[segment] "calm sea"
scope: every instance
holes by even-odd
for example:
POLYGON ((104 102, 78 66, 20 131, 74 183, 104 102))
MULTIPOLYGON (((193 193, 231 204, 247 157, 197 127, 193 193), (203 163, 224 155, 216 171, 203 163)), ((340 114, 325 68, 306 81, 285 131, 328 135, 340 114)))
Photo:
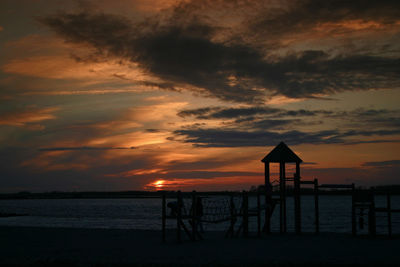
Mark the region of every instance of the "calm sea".
MULTIPOLYGON (((9 213, 27 214, 27 216, 0 218, 0 226, 27 226, 50 227, 97 228, 122 229, 140 229, 159 230, 161 226, 161 199, 153 198, 144 198, 142 199, 60 199, 6 200, 0 200, 0 213, 9 213)), ((351 232, 351 196, 320 196, 319 200, 320 212, 320 232, 351 232)), ((312 196, 302 196, 302 230, 311 233, 314 229, 314 200, 312 196)), ((204 198, 203 202, 205 213, 210 213, 210 217, 219 217, 218 213, 223 213, 227 212, 228 197, 220 196, 218 197, 204 198)), ((383 234, 387 232, 387 219, 385 213, 377 213, 377 232, 383 234)), ((293 199, 289 197, 287 203, 287 218, 289 231, 294 231, 293 208, 293 199)), ((228 222, 218 224, 204 224, 205 230, 227 230, 228 222)), ((393 233, 400 234, 400 214, 392 214, 393 233)), ((273 215, 272 224, 273 231, 279 231, 279 207, 277 207, 273 215)), ((376 207, 386 207, 386 196, 376 196, 376 207)), ((392 208, 400 209, 400 196, 392 196, 392 208)), ((256 218, 251 218, 250 227, 254 232, 256 228, 256 218)), ((175 225, 175 221, 167 220, 167 227, 172 229, 175 225)), ((250 198, 249 206, 255 206, 256 198, 250 198)), ((190 200, 185 200, 186 210, 190 205, 190 200)), ((366 233, 368 228, 366 224, 364 229, 358 231, 366 233)), ((235 202, 240 206, 240 199, 235 202)), ((363 219, 367 222, 366 213, 363 219)), ((174 199, 168 199, 168 203, 174 199)))

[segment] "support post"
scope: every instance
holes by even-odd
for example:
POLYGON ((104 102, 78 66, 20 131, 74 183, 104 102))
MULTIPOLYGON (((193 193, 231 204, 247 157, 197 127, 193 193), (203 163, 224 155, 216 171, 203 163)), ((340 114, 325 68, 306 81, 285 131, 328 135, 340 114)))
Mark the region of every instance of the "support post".
POLYGON ((285 168, 285 164, 284 162, 280 162, 280 204, 281 202, 280 209, 280 223, 281 221, 280 232, 282 233, 286 233, 287 229, 286 228, 287 225, 286 220, 286 193, 285 168))
POLYGON ((265 220, 264 231, 268 234, 272 233, 271 232, 271 224, 270 220, 272 203, 272 187, 270 181, 270 177, 269 162, 264 162, 265 168, 265 220))
POLYGON ((247 191, 243 191, 243 225, 243 234, 246 238, 248 235, 248 196, 246 192, 247 191))
POLYGON ((197 209, 196 211, 197 206, 196 191, 193 191, 192 194, 192 217, 192 240, 194 241, 196 240, 197 222, 197 209))
POLYGON ((314 196, 315 214, 315 233, 318 234, 319 234, 319 194, 318 183, 318 179, 314 179, 314 196))
POLYGON ((257 190, 257 234, 259 238, 261 235, 261 209, 260 196, 260 192, 261 191, 257 190))
POLYGON ((178 191, 177 194, 177 242, 180 243, 181 243, 181 224, 182 216, 181 212, 182 200, 181 191, 178 191))
POLYGON ((294 192, 293 190, 294 195, 294 199, 295 217, 295 233, 297 234, 301 234, 301 211, 300 192, 300 163, 298 162, 296 162, 296 172, 294 178, 294 192))
POLYGON ((352 190, 352 235, 355 236, 357 235, 357 231, 356 214, 356 209, 355 196, 356 192, 355 191, 355 187, 354 182, 351 186, 352 190))
POLYGON ((165 242, 166 240, 166 196, 165 192, 163 192, 162 197, 162 241, 165 242))
POLYGON ((387 194, 387 212, 388 228, 388 236, 391 237, 392 235, 392 227, 391 210, 391 195, 389 191, 387 194))

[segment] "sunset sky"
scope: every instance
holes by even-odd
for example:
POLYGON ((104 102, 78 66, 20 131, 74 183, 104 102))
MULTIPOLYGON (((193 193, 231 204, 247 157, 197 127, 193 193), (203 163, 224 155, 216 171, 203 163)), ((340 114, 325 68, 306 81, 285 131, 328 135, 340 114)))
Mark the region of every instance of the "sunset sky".
MULTIPOLYGON (((301 166, 302 179, 318 178, 321 183, 354 183, 361 186, 400 183, 400 1, 270 0, 262 1, 186 0, 98 0, 94 1, 36 0, 0 0, 0 192, 90 191, 151 190, 159 189, 204 190, 243 190, 263 183, 263 165, 260 160, 282 140, 305 161, 301 166)), ((293 175, 292 167, 288 166, 288 177, 293 175)), ((275 178, 277 169, 274 165, 272 171, 275 178)))

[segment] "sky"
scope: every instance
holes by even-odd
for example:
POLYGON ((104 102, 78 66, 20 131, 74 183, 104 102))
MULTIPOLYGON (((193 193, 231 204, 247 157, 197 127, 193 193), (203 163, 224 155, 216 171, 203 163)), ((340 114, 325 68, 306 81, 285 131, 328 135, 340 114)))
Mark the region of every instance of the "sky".
MULTIPOLYGON (((37 0, 0 0, 0 192, 100 191, 151 190, 244 190, 264 183, 262 158, 282 140, 302 159, 301 176, 303 180, 318 178, 321 183, 354 183, 359 186, 400 184, 400 1, 286 0, 229 0, 112 0, 85 1, 37 0)), ((271 166, 272 180, 276 179, 278 168, 275 163, 271 166)), ((290 178, 293 174, 293 166, 289 165, 286 172, 290 178)))

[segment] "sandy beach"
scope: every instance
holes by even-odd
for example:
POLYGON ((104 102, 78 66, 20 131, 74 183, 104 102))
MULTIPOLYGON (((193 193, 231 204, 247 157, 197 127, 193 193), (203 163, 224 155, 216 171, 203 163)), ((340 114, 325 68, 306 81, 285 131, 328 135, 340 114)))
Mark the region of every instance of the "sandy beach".
POLYGON ((349 235, 329 234, 296 236, 291 234, 284 235, 274 234, 270 236, 226 239, 221 231, 206 234, 204 240, 193 242, 187 240, 180 244, 176 242, 175 231, 168 232, 166 243, 162 243, 160 231, 124 230, 47 228, 21 227, 0 227, 0 238, 1 242, 0 259, 1 264, 51 264, 67 263, 71 265, 105 264, 110 265, 130 264, 139 265, 174 265, 178 264, 191 265, 217 265, 221 264, 246 265, 271 264, 275 265, 298 264, 302 265, 315 264, 329 265, 334 264, 369 264, 373 265, 390 264, 400 264, 400 254, 396 251, 400 246, 400 239, 390 239, 378 237, 374 239, 362 237, 353 238, 349 235))

